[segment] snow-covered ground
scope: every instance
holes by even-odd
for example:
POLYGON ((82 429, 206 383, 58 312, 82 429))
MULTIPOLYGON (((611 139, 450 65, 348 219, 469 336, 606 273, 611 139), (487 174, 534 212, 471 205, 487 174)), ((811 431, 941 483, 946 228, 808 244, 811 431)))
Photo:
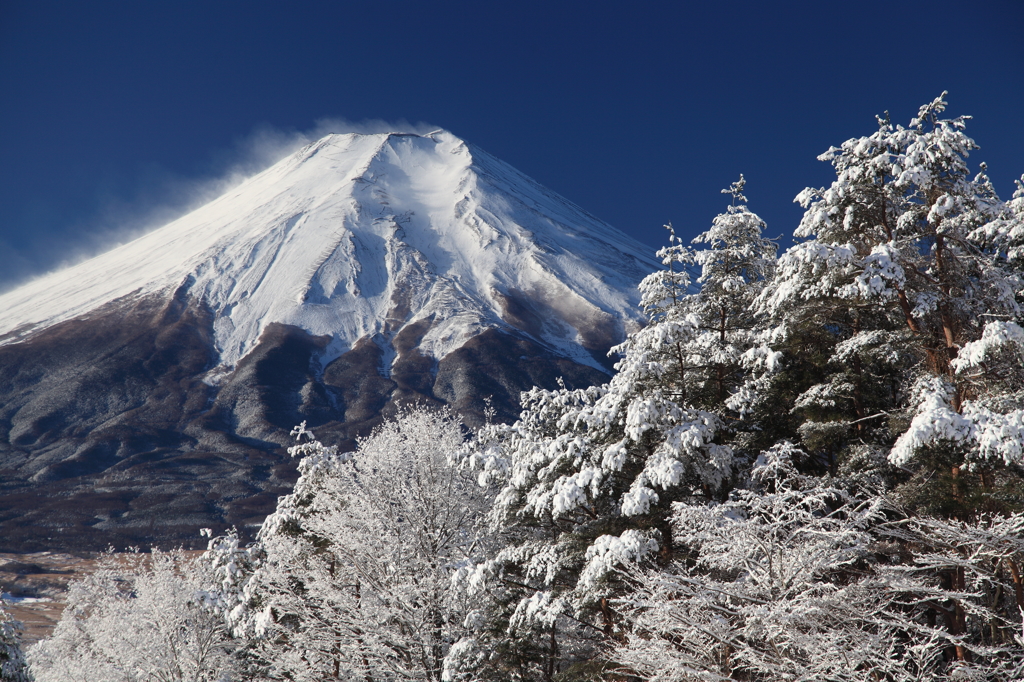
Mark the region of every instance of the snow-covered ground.
POLYGON ((197 210, 138 239, 78 265, 39 278, 0 297, 0 345, 16 342, 41 329, 80 316, 116 299, 186 289, 190 297, 211 309, 222 372, 231 368, 255 346, 264 327, 275 321, 333 337, 323 361, 330 362, 363 336, 393 336, 409 323, 431 317, 432 323, 419 351, 440 358, 486 327, 508 327, 519 301, 528 300, 543 322, 532 333, 549 346, 581 363, 595 364, 585 349, 597 336, 620 337, 639 324, 637 282, 658 265, 651 251, 500 161, 443 130, 428 134, 330 135, 306 147, 197 210))

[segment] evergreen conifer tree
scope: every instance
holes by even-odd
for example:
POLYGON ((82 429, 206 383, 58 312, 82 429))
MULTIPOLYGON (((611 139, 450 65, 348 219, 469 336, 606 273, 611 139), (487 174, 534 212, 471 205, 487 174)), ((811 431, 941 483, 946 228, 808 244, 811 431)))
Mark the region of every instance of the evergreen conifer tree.
POLYGON ((965 158, 977 147, 964 132, 967 118, 942 119, 946 93, 921 109, 907 129, 879 117, 879 131, 870 136, 852 139, 818 157, 835 166, 837 178, 828 189, 807 189, 796 198, 807 210, 795 235, 803 240, 780 257, 777 275, 758 300, 762 310, 776 319, 780 348, 786 348, 789 371, 778 378, 800 388, 790 403, 803 420, 798 429, 802 444, 832 468, 884 467, 886 459, 897 466, 914 468, 913 459, 929 472, 942 468, 937 483, 946 488, 945 497, 963 503, 962 484, 952 480, 964 475, 967 462, 983 463, 955 445, 928 451, 928 442, 957 440, 965 402, 974 395, 958 377, 957 358, 962 347, 981 338, 987 320, 1012 319, 1019 311, 1015 296, 1021 289, 1020 279, 1007 265, 1014 226, 1014 207, 1000 203, 986 176, 969 177, 965 158), (947 410, 930 437, 917 427, 910 436, 900 437, 914 415, 926 410, 938 418, 938 405, 947 410))
POLYGON ((765 391, 772 375, 779 367, 781 354, 770 347, 770 328, 756 310, 755 301, 774 274, 777 244, 763 236, 765 223, 747 207, 747 198, 742 194, 747 183, 741 174, 740 179, 721 193, 731 195, 731 205, 714 219, 711 228, 695 238, 692 243, 706 248, 692 251, 689 257, 699 270, 698 291, 680 299, 677 304, 681 311, 694 317, 698 331, 682 351, 687 402, 713 412, 723 420, 724 436, 738 452, 748 451, 760 438, 757 433, 763 430, 765 391))
POLYGON ((615 349, 622 357, 609 384, 588 389, 527 392, 523 396, 523 412, 515 425, 487 425, 464 455, 466 463, 480 470, 481 483, 502 485, 488 520, 505 547, 463 575, 468 591, 489 595, 491 602, 476 615, 477 633, 454 647, 447 664, 449 679, 550 679, 561 670, 562 677, 590 674, 595 648, 616 634, 618 618, 609 602, 624 589, 616 570, 624 566, 669 561, 673 546, 669 510, 673 500, 703 505, 726 494, 734 474, 733 424, 756 403, 762 375, 771 371, 777 355, 765 346, 749 308, 773 268, 775 245, 761 235, 765 224, 745 206, 743 176, 726 191, 733 205, 693 242, 707 244, 707 250, 695 252, 670 231, 670 245, 657 253, 666 267, 645 279, 640 288, 649 325, 615 349), (689 270, 700 267, 699 292, 691 291, 689 270))
POLYGON ((30 672, 22 650, 20 634, 22 629, 21 623, 15 620, 6 609, 2 597, 0 597, 0 681, 7 682, 31 682, 33 678, 30 672))

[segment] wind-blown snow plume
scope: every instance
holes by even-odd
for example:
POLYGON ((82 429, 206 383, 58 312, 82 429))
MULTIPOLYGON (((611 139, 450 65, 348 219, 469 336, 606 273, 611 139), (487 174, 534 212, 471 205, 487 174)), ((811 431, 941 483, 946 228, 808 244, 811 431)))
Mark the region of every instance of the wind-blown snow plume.
POLYGON ((419 350, 438 359, 484 328, 517 326, 574 361, 599 366, 588 350, 604 350, 622 337, 637 321, 635 283, 655 266, 646 249, 505 164, 442 130, 429 133, 329 134, 246 181, 219 198, 168 225, 98 257, 34 281, 0 297, 0 344, 15 342, 33 332, 87 313, 112 301, 181 290, 213 313, 216 346, 223 368, 230 369, 253 348, 268 325, 277 321, 332 340, 322 360, 328 362, 363 337, 380 335, 386 342, 410 323, 427 320, 431 323, 419 350))

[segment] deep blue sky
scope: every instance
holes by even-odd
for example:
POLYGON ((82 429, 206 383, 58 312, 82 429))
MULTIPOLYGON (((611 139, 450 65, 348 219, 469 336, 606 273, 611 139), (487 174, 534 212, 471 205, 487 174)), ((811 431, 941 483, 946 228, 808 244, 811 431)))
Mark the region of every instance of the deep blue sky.
POLYGON ((188 1, 68 2, 0 0, 0 290, 180 212, 208 182, 258 155, 252 142, 312 129, 323 118, 425 122, 448 129, 506 161, 653 248, 664 242, 663 222, 672 221, 685 236, 701 232, 727 203, 718 191, 745 173, 751 208, 767 220, 770 233, 790 235, 801 213, 791 200, 804 186, 829 183, 830 167, 814 158, 830 146, 875 130, 874 115, 887 110, 904 125, 926 101, 949 89, 950 115, 973 114, 968 131, 982 147, 971 162, 987 161, 998 192, 1007 199, 1024 168, 1024 6, 1021 0, 786 2, 563 2, 413 1, 326 2, 188 1))

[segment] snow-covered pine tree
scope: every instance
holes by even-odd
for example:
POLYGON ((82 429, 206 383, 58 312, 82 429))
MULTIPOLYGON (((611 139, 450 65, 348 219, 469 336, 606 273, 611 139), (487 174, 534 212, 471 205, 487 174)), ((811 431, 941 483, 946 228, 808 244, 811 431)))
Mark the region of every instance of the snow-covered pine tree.
MULTIPOLYGON (((1022 308, 1006 305, 979 316, 980 333, 958 348, 947 375, 922 374, 914 387, 912 407, 916 408, 909 427, 898 439, 889 457, 895 464, 908 465, 915 461, 932 461, 944 465, 938 474, 952 494, 945 496, 946 504, 934 511, 966 518, 979 511, 1003 511, 1024 506, 1021 489, 1024 472, 1024 330, 1021 326, 1022 308)), ((1020 182, 1012 200, 1002 205, 991 190, 989 203, 997 217, 974 230, 969 237, 981 246, 994 267, 1003 271, 1007 288, 1021 301, 1024 294, 1024 185, 1020 182)), ((930 485, 907 487, 920 498, 933 493, 930 485)), ((975 180, 984 187, 988 182, 983 173, 975 180)))
MULTIPOLYGON (((969 235, 971 240, 978 244, 998 262, 1002 262, 1018 276, 1024 276, 1024 176, 1015 182, 1016 189, 1011 199, 1004 203, 1000 202, 988 178, 986 165, 981 163, 981 171, 975 180, 990 208, 996 217, 975 230, 969 235)), ((1024 289, 1018 292, 1018 304, 1024 304, 1024 289)))
POLYGON ((479 471, 481 483, 504 485, 489 516, 492 531, 505 546, 495 555, 462 575, 467 591, 491 598, 473 617, 477 632, 454 647, 446 665, 449 679, 552 679, 557 672, 565 679, 592 673, 595 646, 615 635, 618 619, 609 603, 623 589, 615 568, 668 559, 673 547, 669 517, 670 504, 678 499, 701 505, 724 494, 733 473, 733 450, 725 441, 733 430, 724 424, 751 410, 763 375, 773 370, 776 354, 765 346, 750 309, 774 263, 775 245, 761 235, 765 224, 746 207, 743 176, 726 191, 733 203, 695 242, 709 247, 696 253, 670 231, 670 245, 657 253, 666 267, 645 279, 640 288, 649 325, 613 351, 623 355, 609 384, 586 389, 534 390, 523 394, 523 412, 515 425, 486 425, 465 453, 465 462, 479 471), (700 266, 700 292, 690 292, 689 269, 700 266))
POLYGON ((807 455, 786 442, 763 453, 751 472, 750 487, 735 491, 729 501, 715 506, 677 505, 674 510, 675 538, 687 558, 662 570, 626 570, 637 589, 615 604, 633 625, 613 656, 625 673, 660 682, 813 680, 917 682, 927 680, 1012 680, 1023 671, 1024 642, 1017 637, 1021 618, 1015 607, 1021 591, 1012 568, 1024 553, 1024 514, 977 525, 931 519, 890 520, 896 512, 880 497, 858 500, 823 478, 798 474, 797 465, 807 455))
MULTIPOLYGON (((821 156, 836 168, 837 178, 828 189, 807 189, 797 198, 807 210, 795 236, 805 239, 782 255, 776 275, 760 298, 761 309, 775 318, 784 369, 773 378, 773 395, 789 397, 792 411, 803 420, 796 432, 803 446, 834 473, 861 474, 867 469, 887 475, 889 484, 903 480, 897 496, 914 512, 949 517, 981 527, 997 525, 1021 508, 1021 360, 1024 349, 1017 317, 1021 279, 1014 266, 1020 236, 1018 199, 1003 205, 984 173, 970 178, 965 157, 977 147, 964 132, 966 119, 941 120, 946 104, 942 97, 923 107, 907 129, 882 118, 877 134, 851 140, 821 156)), ((967 616, 977 605, 969 580, 955 562, 918 569, 947 590, 945 598, 928 601, 922 616, 943 627, 948 637, 964 637, 964 645, 947 647, 943 655, 962 667, 970 664, 970 646, 986 646, 980 630, 989 616, 1004 624, 1017 622, 1014 604, 988 605, 988 615, 967 616)), ((905 554, 939 552, 926 541, 914 544, 902 543, 905 554)), ((1018 560, 1009 557, 1001 564, 1010 573, 1018 560)))
MULTIPOLYGON (((1020 278, 1006 268, 1008 235, 1012 233, 1012 208, 1000 203, 986 177, 970 178, 965 158, 977 146, 964 132, 966 118, 942 119, 946 93, 921 109, 908 128, 894 125, 884 116, 875 135, 850 140, 818 157, 832 163, 838 176, 829 188, 804 190, 796 199, 807 209, 795 236, 805 239, 781 256, 776 277, 759 299, 762 310, 774 316, 792 370, 779 376, 800 389, 791 405, 804 418, 799 434, 805 447, 834 465, 859 460, 907 466, 928 439, 919 428, 889 453, 904 426, 905 409, 946 407, 946 423, 959 423, 965 402, 975 395, 957 378, 956 359, 961 347, 981 338, 986 321, 1012 318, 1019 310, 1014 296, 1021 288, 1020 278)), ((944 480, 953 498, 960 496, 949 479, 961 475, 964 464, 980 458, 946 448, 944 480)), ((957 439, 954 428, 931 439, 957 439)), ((937 464, 921 463, 930 470, 937 464)))
MULTIPOLYGON (((743 193, 746 182, 741 174, 740 179, 721 193, 731 195, 732 201, 726 212, 715 217, 710 229, 696 237, 692 243, 705 245, 705 249, 693 251, 690 257, 700 271, 697 281, 700 287, 698 292, 680 298, 674 305, 682 311, 695 316, 698 330, 691 342, 681 348, 688 402, 718 414, 728 426, 748 433, 759 428, 755 412, 764 396, 769 377, 777 368, 780 354, 769 347, 770 339, 762 319, 756 314, 754 302, 774 273, 777 245, 762 235, 766 224, 747 207, 747 200, 743 193)), ((650 307, 659 305, 653 299, 659 293, 654 289, 646 289, 645 301, 650 307)), ((735 444, 743 449, 748 437, 735 444)))
POLYGON ((16 621, 6 609, 2 596, 0 596, 0 681, 7 682, 31 682, 32 678, 21 647, 21 635, 22 626, 20 622, 16 621))
POLYGON ((255 679, 317 680, 330 679, 384 680, 391 679, 440 680, 441 663, 451 643, 460 637, 466 608, 462 595, 451 590, 450 575, 478 547, 476 527, 489 498, 466 472, 448 465, 448 458, 463 445, 461 426, 446 412, 423 409, 406 410, 359 442, 355 453, 341 453, 320 443, 302 425, 293 432, 301 442, 290 451, 300 457, 300 477, 292 493, 280 499, 276 511, 266 519, 253 546, 244 550, 232 536, 213 540, 207 556, 221 577, 219 607, 238 636, 248 641, 249 675, 255 679))

